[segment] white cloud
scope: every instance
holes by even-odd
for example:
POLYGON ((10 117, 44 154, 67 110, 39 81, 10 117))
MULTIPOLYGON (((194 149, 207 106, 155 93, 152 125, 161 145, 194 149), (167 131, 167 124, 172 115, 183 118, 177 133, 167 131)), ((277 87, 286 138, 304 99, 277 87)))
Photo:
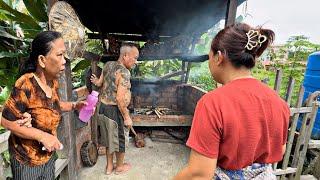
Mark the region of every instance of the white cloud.
MULTIPOLYGON (((310 38, 311 41, 315 43, 320 43, 320 25, 319 21, 320 15, 320 0, 257 0, 248 0, 247 5, 247 12, 249 15, 245 20, 245 22, 253 26, 264 25, 263 27, 270 28, 275 32, 276 36, 275 44, 281 44, 285 43, 288 38, 293 35, 304 35, 310 38)), ((245 3, 238 8, 238 15, 243 14, 244 10, 245 3)))

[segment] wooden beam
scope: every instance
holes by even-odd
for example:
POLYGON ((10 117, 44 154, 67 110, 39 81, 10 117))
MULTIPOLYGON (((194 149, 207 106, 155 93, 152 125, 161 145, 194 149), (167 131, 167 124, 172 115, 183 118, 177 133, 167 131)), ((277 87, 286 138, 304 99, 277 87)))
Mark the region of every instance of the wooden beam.
POLYGON ((284 169, 276 169, 273 173, 274 175, 279 176, 279 175, 292 174, 296 172, 297 168, 293 168, 289 167, 288 168, 283 170, 284 169))
POLYGON ((312 112, 312 107, 299 107, 297 108, 290 108, 290 116, 293 116, 295 114, 299 114, 308 113, 312 112))
POLYGON ((225 26, 227 26, 231 25, 235 23, 236 15, 237 10, 238 2, 237 0, 228 0, 227 9, 226 15, 225 26))
POLYGON ((312 140, 312 138, 309 142, 308 147, 308 149, 320 149, 320 140, 312 140))
POLYGON ((159 42, 161 42, 171 37, 169 36, 149 36, 137 34, 131 34, 133 35, 127 34, 103 34, 102 36, 100 34, 96 33, 88 33, 88 38, 91 39, 101 39, 101 37, 104 39, 107 39, 111 37, 118 39, 116 40, 125 41, 142 41, 153 40, 159 42))
MULTIPOLYGON (((169 60, 176 59, 187 62, 203 62, 209 59, 209 56, 207 55, 177 55, 171 54, 167 55, 160 55, 162 56, 156 55, 140 55, 138 61, 145 61, 162 60, 169 60)), ((111 61, 115 61, 117 60, 119 56, 117 55, 103 55, 100 61, 105 63, 106 62, 111 61)))
POLYGON ((172 72, 164 75, 158 78, 157 81, 169 79, 169 78, 177 76, 184 74, 185 74, 185 71, 179 70, 181 71, 172 72))
POLYGON ((157 115, 132 115, 133 125, 136 126, 149 126, 153 127, 160 126, 191 126, 193 116, 191 115, 166 115, 160 116, 160 118, 159 119, 157 115))
POLYGON ((315 177, 315 176, 309 174, 307 175, 303 175, 299 177, 299 180, 318 180, 320 179, 315 177))

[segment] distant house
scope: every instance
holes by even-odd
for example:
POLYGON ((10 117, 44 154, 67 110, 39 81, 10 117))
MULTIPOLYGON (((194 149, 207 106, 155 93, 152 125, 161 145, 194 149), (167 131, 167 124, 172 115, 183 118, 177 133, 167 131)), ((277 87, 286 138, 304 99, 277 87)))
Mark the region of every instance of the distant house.
POLYGON ((273 65, 275 62, 286 63, 287 59, 288 59, 289 53, 288 49, 283 45, 274 45, 272 46, 271 46, 260 56, 258 60, 260 60, 261 63, 265 69, 268 69, 268 67, 273 65))
POLYGON ((259 59, 259 60, 264 61, 279 61, 286 62, 288 58, 289 54, 289 50, 283 45, 275 45, 271 46, 263 53, 259 59))

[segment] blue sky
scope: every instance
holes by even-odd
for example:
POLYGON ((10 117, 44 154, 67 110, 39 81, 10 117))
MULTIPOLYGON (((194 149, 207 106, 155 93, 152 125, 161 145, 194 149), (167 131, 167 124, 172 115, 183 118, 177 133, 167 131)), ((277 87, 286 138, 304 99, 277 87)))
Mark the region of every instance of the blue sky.
MULTIPOLYGON (((284 44, 288 38, 292 35, 304 35, 310 38, 311 42, 320 44, 320 0, 248 0, 247 3, 247 11, 246 11, 249 15, 245 18, 245 22, 249 24, 254 26, 261 25, 264 27, 272 29, 276 33, 276 37, 275 44, 284 44)), ((237 13, 239 15, 245 12, 244 3, 238 8, 237 13)))

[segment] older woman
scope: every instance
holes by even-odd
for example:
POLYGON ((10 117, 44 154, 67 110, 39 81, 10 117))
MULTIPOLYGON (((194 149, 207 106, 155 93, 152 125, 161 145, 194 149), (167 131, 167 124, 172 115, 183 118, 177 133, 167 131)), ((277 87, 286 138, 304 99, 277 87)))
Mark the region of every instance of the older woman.
POLYGON ((60 33, 51 31, 46 31, 38 34, 33 41, 30 57, 27 62, 22 76, 17 80, 10 96, 4 106, 1 122, 2 126, 10 130, 11 134, 9 140, 9 150, 11 157, 11 166, 14 180, 26 179, 30 180, 35 179, 54 179, 54 163, 53 152, 62 148, 63 146, 57 138, 57 127, 61 118, 61 111, 70 111, 74 109, 79 109, 86 103, 82 102, 60 102, 58 94, 58 83, 57 79, 64 70, 66 61, 64 57, 66 49, 60 33), (32 120, 32 127, 21 126, 14 121, 23 118, 23 113, 30 113, 32 120))
POLYGON ((178 174, 174 179, 212 179, 215 175, 215 179, 276 179, 272 172, 270 164, 281 160, 285 149, 287 135, 289 115, 289 109, 285 101, 280 98, 277 93, 253 77, 250 70, 255 66, 255 59, 260 56, 267 47, 274 40, 274 34, 271 30, 259 28, 253 28, 246 24, 235 24, 220 31, 212 41, 211 49, 209 55, 209 68, 214 79, 224 85, 212 91, 203 96, 199 101, 196 108, 189 138, 187 144, 191 149, 190 159, 187 167, 178 174))

